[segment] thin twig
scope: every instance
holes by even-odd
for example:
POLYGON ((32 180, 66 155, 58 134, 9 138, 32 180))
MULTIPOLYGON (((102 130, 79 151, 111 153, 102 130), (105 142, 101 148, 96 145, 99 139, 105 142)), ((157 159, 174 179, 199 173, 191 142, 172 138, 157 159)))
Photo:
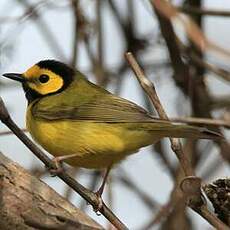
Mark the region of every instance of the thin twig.
MULTIPOLYGON (((225 81, 230 82, 230 72, 222 68, 216 66, 212 64, 207 62, 202 59, 197 55, 195 53, 191 53, 191 51, 186 57, 190 59, 191 59, 192 63, 193 63, 198 66, 205 68, 208 71, 215 74, 217 76, 225 81)), ((182 51, 182 52, 184 51, 182 46, 180 43, 182 51)))
POLYGON ((118 179, 120 183, 121 183, 131 191, 137 195, 151 212, 160 206, 157 202, 158 201, 153 200, 152 197, 151 197, 144 191, 133 181, 127 175, 123 169, 120 174, 121 175, 116 176, 115 179, 118 179))
MULTIPOLYGON (((45 164, 47 168, 55 168, 55 165, 53 161, 39 148, 26 136, 14 122, 11 118, 0 96, 0 120, 19 138, 34 154, 37 158, 38 158, 45 164)), ((98 200, 97 195, 80 184, 65 172, 63 170, 56 175, 61 179, 80 195, 89 203, 93 206, 94 209, 99 207, 98 206, 98 200)), ((127 229, 127 228, 115 215, 105 204, 104 201, 102 207, 100 210, 99 210, 101 214, 109 220, 116 228, 121 229, 127 229)))
MULTIPOLYGON (((161 118, 165 120, 169 120, 169 119, 161 104, 156 92, 155 87, 152 82, 148 80, 144 73, 136 61, 132 53, 128 52, 125 56, 136 76, 140 84, 149 97, 151 101, 156 109, 160 117, 161 118)), ((189 161, 184 153, 183 154, 182 147, 180 141, 176 138, 170 138, 171 145, 173 150, 176 154, 181 163, 181 165, 186 176, 190 176, 195 174, 191 166, 189 161)))
POLYGON ((79 33, 78 28, 79 30, 78 21, 78 7, 79 1, 77 0, 72 0, 72 8, 74 15, 74 24, 73 28, 74 32, 73 40, 72 55, 71 66, 73 66, 75 68, 77 66, 78 56, 78 50, 79 46, 78 48, 79 42, 79 33))

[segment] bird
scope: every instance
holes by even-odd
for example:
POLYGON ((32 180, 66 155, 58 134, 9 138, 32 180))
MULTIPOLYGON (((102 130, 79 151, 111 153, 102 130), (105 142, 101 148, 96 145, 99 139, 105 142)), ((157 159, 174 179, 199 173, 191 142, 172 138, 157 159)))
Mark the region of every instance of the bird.
POLYGON ((79 71, 57 60, 48 59, 39 61, 23 73, 5 73, 3 76, 21 83, 28 103, 26 115, 26 126, 33 139, 54 157, 53 161, 58 165, 62 161, 74 167, 80 167, 90 169, 104 169, 105 173, 103 181, 96 194, 101 198, 110 169, 128 156, 137 152, 141 148, 156 143, 165 137, 184 138, 218 139, 221 135, 208 129, 182 124, 175 124, 165 120, 162 120, 153 116, 143 108, 130 101, 115 95, 103 88, 89 81, 86 76, 79 71))

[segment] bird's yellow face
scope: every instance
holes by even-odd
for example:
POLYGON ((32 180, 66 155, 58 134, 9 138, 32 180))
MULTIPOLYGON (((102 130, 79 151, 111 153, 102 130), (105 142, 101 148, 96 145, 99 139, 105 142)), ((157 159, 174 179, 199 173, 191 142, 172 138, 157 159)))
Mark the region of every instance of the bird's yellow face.
POLYGON ((45 95, 56 92, 62 88, 64 84, 64 82, 63 78, 59 75, 48 69, 39 67, 38 65, 34 65, 26 71, 26 72, 22 74, 26 81, 29 88, 35 91, 41 95, 45 95))
POLYGON ((30 103, 36 99, 53 94, 59 93, 68 87, 75 78, 75 74, 76 74, 75 70, 63 63, 53 60, 44 60, 39 62, 30 68, 25 72, 21 74, 19 73, 7 73, 2 75, 6 77, 20 82, 21 82, 24 90, 25 91, 25 95, 29 103, 30 103))

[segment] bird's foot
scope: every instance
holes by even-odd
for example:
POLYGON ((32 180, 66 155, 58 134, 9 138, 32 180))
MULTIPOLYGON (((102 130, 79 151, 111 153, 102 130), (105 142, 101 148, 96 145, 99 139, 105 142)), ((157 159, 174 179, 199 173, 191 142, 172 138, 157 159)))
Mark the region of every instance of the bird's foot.
POLYGON ((69 154, 71 155, 66 155, 60 156, 53 158, 52 162, 54 163, 55 168, 53 168, 49 169, 49 170, 51 174, 51 176, 56 176, 64 171, 63 164, 62 166, 63 161, 68 160, 77 156, 77 154, 69 154))
POLYGON ((97 203, 94 207, 94 212, 98 215, 100 215, 100 211, 102 210, 103 206, 103 202, 102 195, 100 190, 99 189, 96 193, 95 191, 95 194, 97 198, 97 203))
POLYGON ((54 177, 63 172, 64 170, 62 162, 62 159, 60 157, 56 157, 52 159, 52 161, 55 167, 50 168, 48 169, 52 177, 54 177))

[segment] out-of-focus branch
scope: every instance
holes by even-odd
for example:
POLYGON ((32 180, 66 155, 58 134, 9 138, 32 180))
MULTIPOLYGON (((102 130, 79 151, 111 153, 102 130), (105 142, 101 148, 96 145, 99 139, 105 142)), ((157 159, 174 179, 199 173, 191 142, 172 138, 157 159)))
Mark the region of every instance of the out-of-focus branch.
POLYGON ((164 38, 168 49, 171 62, 173 70, 174 70, 173 78, 175 79, 175 82, 180 89, 182 90, 185 95, 187 95, 189 91, 189 81, 191 77, 190 73, 186 65, 183 61, 180 52, 180 48, 178 44, 176 36, 174 32, 173 27, 168 18, 164 17, 156 10, 155 11, 155 12, 159 22, 162 34, 164 38))
POLYGON ((13 23, 18 22, 20 21, 34 16, 32 15, 37 12, 41 8, 43 12, 50 9, 51 10, 63 10, 63 8, 69 7, 68 2, 67 5, 61 5, 61 6, 50 1, 44 0, 42 0, 38 2, 33 4, 30 8, 27 9, 22 15, 13 17, 7 16, 3 17, 5 16, 0 17, 0 23, 13 23))
MULTIPOLYGON (((125 48, 124 47, 124 52, 128 51, 127 50, 132 52, 136 55, 138 55, 139 51, 143 51, 147 46, 148 42, 146 38, 147 37, 141 38, 138 37, 136 31, 136 24, 135 9, 134 4, 132 0, 128 0, 126 1, 127 7, 127 13, 128 17, 127 18, 123 18, 121 13, 119 11, 118 6, 117 8, 114 0, 108 0, 109 7, 111 8, 112 12, 114 15, 124 38, 123 40, 125 48)), ((123 61, 120 65, 120 66, 117 72, 117 84, 116 93, 119 94, 122 84, 125 78, 124 79, 124 74, 128 67, 127 63, 123 61)))
POLYGON ((138 196, 146 206, 148 208, 152 211, 159 207, 159 204, 154 200, 138 186, 132 179, 128 177, 127 172, 126 174, 125 170, 120 169, 119 172, 120 172, 119 175, 114 178, 116 179, 126 187, 129 189, 138 196))
POLYGON ((202 164, 200 164, 200 168, 204 169, 203 170, 201 173, 201 177, 206 181, 208 181, 213 178, 214 178, 216 172, 223 167, 223 163, 221 158, 219 157, 217 157, 213 159, 212 162, 209 163, 208 167, 206 167, 205 170, 202 164))
POLYGON ((176 175, 175 174, 175 168, 172 163, 172 161, 171 163, 167 157, 167 153, 164 148, 163 149, 164 143, 162 139, 161 141, 160 141, 152 146, 153 147, 152 150, 152 155, 155 159, 156 157, 156 153, 158 158, 159 157, 160 158, 159 161, 162 162, 162 169, 167 170, 172 179, 174 179, 176 175))
MULTIPOLYGON (((145 230, 149 230, 153 229, 153 226, 159 223, 169 217, 170 213, 172 215, 171 219, 177 218, 176 224, 177 223, 180 223, 180 228, 183 228, 185 225, 187 228, 187 222, 189 221, 186 217, 186 215, 184 211, 186 205, 184 199, 182 199, 182 198, 177 191, 177 189, 175 188, 172 193, 171 199, 159 209, 157 213, 153 217, 153 218, 148 221, 141 229, 145 230), (177 216, 173 215, 173 210, 176 210, 177 214, 177 216), (178 218, 178 216, 181 217, 182 216, 183 217, 182 220, 178 218), (178 213, 179 212, 180 214, 179 216, 178 213)), ((169 219, 170 225, 171 223, 170 229, 176 229, 178 228, 178 224, 177 226, 173 226, 176 225, 170 220, 169 219)), ((168 225, 168 223, 164 222, 161 227, 163 228, 161 229, 169 229, 168 225)))
POLYGON ((191 60, 191 62, 198 66, 205 68, 205 70, 209 71, 209 72, 213 73, 218 77, 222 79, 227 82, 230 82, 230 72, 222 68, 216 66, 202 59, 194 53, 192 52, 191 52, 185 57, 191 60))
MULTIPOLYGON (((225 95, 227 96, 212 97, 211 105, 213 109, 219 109, 226 108, 230 108, 230 95, 225 95)), ((229 122, 229 120, 226 121, 229 122)))
POLYGON ((179 122, 192 124, 199 125, 222 126, 228 128, 230 128, 230 121, 226 121, 223 119, 215 119, 205 118, 189 117, 180 117, 176 118, 171 118, 169 119, 173 122, 179 122))
POLYGON ((164 0, 151 0, 152 3, 156 10, 164 17, 170 20, 176 19, 181 22, 185 30, 188 37, 193 43, 201 52, 209 50, 211 50, 219 54, 228 58, 229 58, 230 54, 230 51, 216 44, 206 37, 205 35, 196 24, 194 21, 189 18, 185 18, 181 16, 177 9, 168 1, 164 0))
POLYGON ((29 11, 33 10, 33 14, 31 15, 31 19, 35 22, 41 32, 41 35, 44 36, 45 40, 47 43, 49 48, 53 49, 52 50, 60 59, 61 60, 67 61, 67 58, 66 58, 62 49, 59 45, 56 39, 56 38, 50 30, 48 26, 44 20, 42 18, 40 14, 36 9, 37 8, 33 8, 33 4, 32 6, 27 0, 16 0, 25 7, 27 8, 27 11, 29 11))
MULTIPOLYGON (((172 5, 164 0, 162 2, 157 0, 151 0, 153 7, 157 6, 155 11, 158 18, 162 33, 167 45, 172 63, 172 65, 174 72, 173 78, 178 86, 185 94, 190 97, 193 108, 194 115, 200 117, 211 118, 211 98, 209 94, 205 84, 204 79, 199 76, 192 76, 190 71, 189 66, 182 62, 180 48, 178 44, 178 39, 174 38, 176 37, 170 19, 176 15, 177 13, 172 5), (177 74, 180 69, 184 70, 183 74, 177 74), (178 56, 175 59, 175 54, 178 56), (180 64, 178 67, 178 62, 180 64)), ((226 161, 230 161, 229 148, 229 144, 217 141, 216 143, 220 146, 220 153, 226 161)), ((197 38, 193 36, 192 42, 195 38, 197 43, 202 42, 197 38)), ((204 35, 196 28, 199 32, 199 36, 205 39, 204 35)), ((222 132, 216 126, 215 131, 222 132)))
POLYGON ((79 38, 79 34, 80 34, 78 30, 80 30, 81 26, 80 27, 80 22, 78 22, 78 7, 79 1, 77 0, 72 0, 72 8, 74 16, 74 28, 73 45, 72 52, 71 65, 72 65, 74 69, 77 64, 78 58, 78 52, 79 38))
POLYGON ((91 39, 92 34, 89 33, 89 27, 92 27, 92 23, 90 23, 87 17, 83 14, 83 10, 81 8, 78 3, 77 11, 75 15, 77 18, 78 26, 77 24, 78 29, 79 37, 84 43, 87 54, 92 65, 92 72, 93 72, 96 79, 97 84, 102 85, 105 87, 108 82, 108 78, 109 74, 106 73, 105 67, 103 63, 104 55, 104 44, 103 40, 104 34, 104 32, 102 36, 102 18, 101 20, 102 15, 101 10, 103 2, 101 1, 97 1, 96 3, 97 21, 93 27, 95 30, 95 34, 97 34, 97 55, 94 54, 93 49, 91 45, 92 37, 91 39))
POLYGON ((104 53, 105 51, 104 46, 105 42, 104 42, 106 34, 105 34, 103 30, 103 26, 102 9, 104 2, 100 0, 97 0, 96 3, 97 21, 96 25, 97 27, 97 63, 95 71, 97 79, 98 84, 104 86, 106 86, 108 79, 106 75, 105 74, 106 72, 104 64, 104 53))
MULTIPOLYGON (((2 131, 1 133, 0 131, 0 136, 12 135, 14 133, 11 131, 2 131)), ((24 128, 20 130, 23 132, 27 132, 27 129, 24 128)))
POLYGON ((177 7, 177 10, 187 14, 194 15, 212 16, 223 17, 230 17, 230 11, 228 10, 218 10, 203 8, 188 6, 180 6, 182 7, 177 7))

